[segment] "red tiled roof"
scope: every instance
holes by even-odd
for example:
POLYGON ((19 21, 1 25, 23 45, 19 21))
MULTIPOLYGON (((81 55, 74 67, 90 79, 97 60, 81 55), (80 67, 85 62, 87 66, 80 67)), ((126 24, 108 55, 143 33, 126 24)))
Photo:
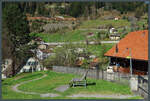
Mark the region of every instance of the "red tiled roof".
POLYGON ((121 39, 118 44, 113 46, 110 50, 105 53, 105 56, 117 57, 126 58, 130 56, 130 48, 131 50, 131 55, 132 59, 147 60, 148 60, 148 30, 144 30, 140 31, 130 32, 127 36, 126 34, 125 38, 121 39), (118 48, 118 52, 116 52, 116 48, 118 48))

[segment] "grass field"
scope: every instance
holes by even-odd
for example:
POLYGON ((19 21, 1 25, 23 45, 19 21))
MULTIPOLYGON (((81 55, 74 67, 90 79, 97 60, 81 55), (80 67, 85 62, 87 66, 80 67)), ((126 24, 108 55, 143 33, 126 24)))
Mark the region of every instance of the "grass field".
POLYGON ((102 20, 96 19, 98 20, 92 20, 86 21, 81 24, 80 28, 96 28, 101 25, 106 25, 106 26, 111 24, 112 26, 116 28, 119 27, 124 26, 122 27, 127 26, 129 27, 130 26, 130 22, 129 22, 126 20, 117 20, 119 21, 111 20, 102 20))
MULTIPOLYGON (((100 45, 89 45, 88 47, 88 51, 97 56, 100 56, 102 51, 100 50, 102 50, 102 46, 100 45)), ((114 44, 104 44, 106 49, 105 48, 105 52, 106 52, 113 47, 114 44)))
MULTIPOLYGON (((97 84, 95 85, 91 85, 86 88, 85 87, 81 87, 69 88, 67 91, 63 92, 59 92, 54 90, 54 88, 59 87, 57 86, 68 84, 68 83, 71 79, 75 77, 80 77, 72 74, 57 73, 52 71, 48 71, 44 72, 36 72, 32 74, 33 73, 24 73, 19 75, 12 78, 6 79, 2 82, 2 99, 72 99, 66 96, 74 94, 84 93, 85 94, 121 94, 125 95, 128 94, 132 94, 129 87, 126 85, 122 85, 115 83, 110 82, 102 80, 97 80, 88 78, 87 80, 92 83, 94 82, 97 84), (33 79, 41 77, 45 72, 48 76, 40 80, 30 82, 26 84, 24 84, 18 87, 20 90, 25 91, 43 93, 56 93, 61 95, 59 97, 51 98, 42 98, 38 95, 32 95, 13 92, 11 88, 14 85, 23 81, 27 81, 33 79), (25 77, 15 80, 13 79, 17 78, 22 75, 25 77)), ((141 99, 141 97, 137 96, 136 97, 128 98, 131 99, 141 99)), ((77 99, 94 99, 92 98, 87 98, 89 97, 83 98, 81 98, 81 97, 77 99)), ((98 98, 101 99, 111 99, 109 98, 98 98)), ((96 99, 98 99, 97 97, 96 99)))
POLYGON ((40 37, 46 42, 63 42, 72 41, 70 42, 75 41, 84 40, 84 35, 80 33, 84 33, 84 31, 77 30, 75 31, 71 31, 64 33, 53 33, 49 34, 43 33, 33 33, 29 34, 32 36, 33 35, 40 37))
POLYGON ((92 32, 96 35, 94 36, 95 38, 97 34, 95 33, 98 32, 98 31, 91 30, 93 31, 89 30, 81 30, 75 29, 77 30, 70 31, 63 33, 58 32, 56 33, 49 33, 51 34, 45 33, 33 33, 29 34, 32 36, 36 36, 40 37, 46 42, 71 42, 82 41, 86 39, 85 35, 89 33, 90 32, 92 32))
MULTIPOLYGON (((40 37, 46 42, 68 42, 68 41, 72 42, 77 41, 81 41, 85 40, 85 35, 89 33, 90 32, 94 33, 95 34, 94 38, 97 38, 97 32, 100 32, 97 30, 91 30, 89 29, 95 28, 95 29, 100 25, 108 25, 112 24, 115 27, 124 26, 128 26, 129 28, 130 24, 127 20, 117 20, 119 21, 111 20, 88 20, 90 21, 85 21, 78 27, 79 28, 71 31, 67 31, 64 33, 59 32, 55 33, 33 33, 29 34, 32 36, 33 35, 40 37), (88 29, 86 30, 79 30, 81 29, 88 29)), ((120 29, 119 32, 121 32, 120 29)))
POLYGON ((12 78, 8 78, 3 81, 2 82, 2 99, 25 99, 40 98, 38 96, 40 95, 34 95, 26 94, 22 94, 12 91, 11 87, 14 85, 19 83, 25 81, 31 80, 42 76, 42 74, 38 72, 37 72, 33 74, 31 73, 26 73, 20 74, 12 78), (20 77, 21 76, 25 76, 21 78, 17 80, 15 80, 15 79, 20 77))
MULTIPOLYGON (((122 35, 123 32, 124 34, 124 32, 123 28, 117 28, 119 27, 123 27, 127 26, 128 28, 126 29, 126 33, 130 32, 131 31, 130 27, 131 29, 131 23, 127 20, 121 19, 117 21, 113 20, 105 20, 95 19, 97 20, 93 20, 83 21, 79 27, 78 25, 78 28, 74 30, 69 30, 64 33, 60 32, 52 33, 33 33, 29 34, 32 36, 33 35, 40 37, 46 42, 68 42, 81 41, 85 40, 85 35, 89 33, 89 32, 93 32, 95 34, 94 38, 97 38, 97 32, 100 32, 97 30, 89 30, 92 29, 97 29, 100 25, 109 26, 111 25, 118 30, 118 33, 122 35), (85 29, 83 30, 80 29, 85 29)), ((137 25, 140 26, 139 30, 143 30, 143 23, 146 26, 147 21, 144 19, 137 21, 137 25)), ((109 40, 109 38, 108 38, 104 40, 109 40)))

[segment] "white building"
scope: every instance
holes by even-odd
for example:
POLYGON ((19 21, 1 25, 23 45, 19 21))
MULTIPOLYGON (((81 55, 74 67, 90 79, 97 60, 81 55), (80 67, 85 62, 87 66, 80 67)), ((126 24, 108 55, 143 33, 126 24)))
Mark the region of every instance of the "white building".
POLYGON ((2 79, 4 79, 8 77, 11 70, 10 70, 12 65, 12 61, 13 63, 12 59, 5 59, 2 65, 2 72, 1 70, 2 74, 2 79))
POLYGON ((37 50, 36 51, 36 57, 41 60, 43 60, 43 52, 39 49, 37 50))
POLYGON ((111 35, 114 31, 115 29, 115 28, 111 28, 109 32, 110 32, 111 35))
POLYGON ((120 34, 116 34, 118 33, 114 34, 112 34, 108 37, 112 40, 119 40, 120 38, 120 34))
POLYGON ((37 51, 36 49, 36 57, 41 60, 45 59, 50 56, 55 55, 55 53, 52 53, 51 50, 42 50, 38 49, 37 51))
POLYGON ((26 63, 20 71, 19 73, 26 72, 31 72, 44 70, 43 66, 42 66, 38 60, 32 57, 28 59, 26 63))
POLYGON ((42 44, 38 46, 38 49, 47 49, 47 46, 43 44, 42 44))
POLYGON ((12 59, 5 59, 4 64, 2 64, 2 72, 7 69, 11 64, 12 66, 12 59))
POLYGON ((120 19, 117 17, 115 17, 116 22, 118 20, 120 19))
POLYGON ((97 57, 94 55, 91 55, 88 57, 93 59, 97 57))
POLYGON ((84 51, 84 48, 78 48, 75 50, 76 51, 74 52, 81 53, 84 51))
POLYGON ((77 58, 81 61, 85 59, 84 57, 79 57, 77 58))

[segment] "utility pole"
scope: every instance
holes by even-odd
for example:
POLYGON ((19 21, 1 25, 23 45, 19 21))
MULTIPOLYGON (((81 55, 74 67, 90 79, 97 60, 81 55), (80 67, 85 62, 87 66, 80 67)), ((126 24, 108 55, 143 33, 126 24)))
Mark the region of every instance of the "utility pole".
POLYGON ((130 68, 131 78, 132 76, 132 61, 131 56, 132 58, 131 49, 132 48, 129 48, 130 56, 130 68))

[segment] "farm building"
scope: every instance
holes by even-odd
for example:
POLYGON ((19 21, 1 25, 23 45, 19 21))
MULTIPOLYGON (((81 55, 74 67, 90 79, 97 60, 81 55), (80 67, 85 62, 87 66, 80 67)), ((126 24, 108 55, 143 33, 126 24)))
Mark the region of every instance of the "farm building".
POLYGON ((117 64, 121 68, 117 68, 117 70, 116 71, 129 73, 130 71, 130 63, 132 63, 133 73, 134 74, 143 75, 147 74, 148 68, 148 30, 143 30, 141 31, 137 31, 128 33, 125 38, 122 39, 108 51, 104 55, 110 57, 110 64, 108 65, 114 66, 115 69, 117 64), (130 62, 130 58, 131 60, 133 62, 130 62))
POLYGON ((110 34, 109 38, 112 40, 119 40, 120 38, 120 34, 116 33, 114 34, 110 34))

